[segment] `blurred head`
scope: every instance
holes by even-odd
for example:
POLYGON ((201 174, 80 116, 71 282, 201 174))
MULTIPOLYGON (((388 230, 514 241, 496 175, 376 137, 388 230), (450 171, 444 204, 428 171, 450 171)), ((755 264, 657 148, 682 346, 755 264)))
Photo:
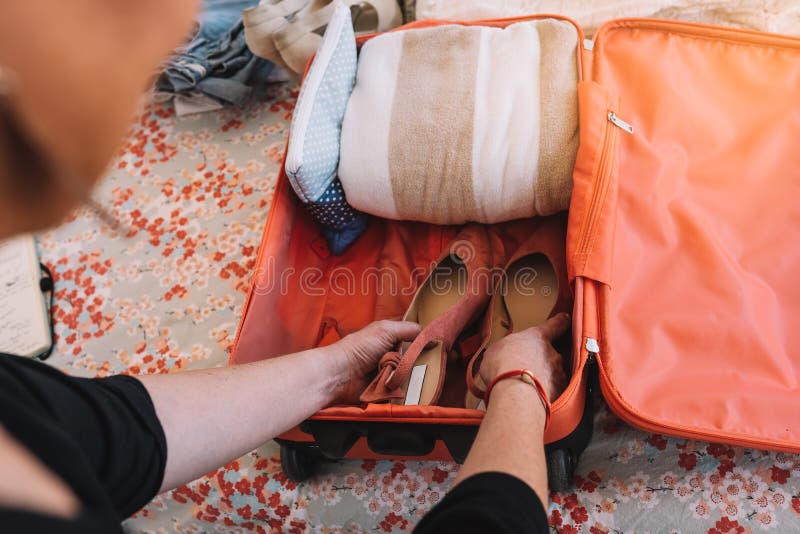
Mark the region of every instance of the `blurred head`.
POLYGON ((38 0, 34 2, 5 2, 0 20, 0 239, 20 232, 36 230, 57 223, 68 213, 87 199, 92 187, 99 180, 120 143, 144 93, 157 73, 160 62, 189 34, 198 0, 38 0))

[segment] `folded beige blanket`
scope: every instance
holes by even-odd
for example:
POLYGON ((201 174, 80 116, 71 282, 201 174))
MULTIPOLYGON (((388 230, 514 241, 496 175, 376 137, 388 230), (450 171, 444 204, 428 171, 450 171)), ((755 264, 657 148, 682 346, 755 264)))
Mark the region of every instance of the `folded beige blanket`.
POLYGON ((517 16, 535 13, 561 14, 569 16, 579 24, 587 36, 592 36, 601 24, 611 19, 629 17, 648 17, 679 20, 737 27, 791 35, 800 35, 800 3, 795 0, 597 0, 589 1, 559 0, 416 0, 414 9, 406 9, 414 18, 423 19, 470 20, 517 16))
POLYGON ((367 42, 361 50, 356 83, 347 107, 342 130, 339 176, 349 203, 357 209, 386 218, 453 224, 474 221, 488 223, 553 213, 568 208, 574 162, 578 144, 577 59, 578 34, 571 24, 554 19, 516 23, 504 29, 453 25, 386 33, 367 42))

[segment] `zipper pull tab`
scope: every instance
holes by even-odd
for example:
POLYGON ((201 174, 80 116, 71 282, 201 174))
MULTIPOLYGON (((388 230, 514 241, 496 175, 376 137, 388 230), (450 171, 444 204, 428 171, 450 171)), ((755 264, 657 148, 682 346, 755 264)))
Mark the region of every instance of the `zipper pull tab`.
POLYGON ((592 338, 586 338, 585 348, 587 349, 588 355, 590 361, 595 359, 599 352, 599 345, 596 339, 592 338))
POLYGON ((620 128, 630 134, 634 134, 634 129, 632 125, 619 118, 613 111, 609 111, 607 117, 610 122, 616 126, 620 128))

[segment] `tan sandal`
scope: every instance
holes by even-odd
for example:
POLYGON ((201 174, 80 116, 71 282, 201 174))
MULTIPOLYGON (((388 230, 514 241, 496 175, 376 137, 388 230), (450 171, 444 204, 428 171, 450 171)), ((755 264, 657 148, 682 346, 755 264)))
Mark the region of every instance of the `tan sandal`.
POLYGON ((503 275, 493 293, 481 332, 482 345, 469 361, 466 374, 468 392, 466 396, 465 407, 475 409, 483 408, 482 403, 486 387, 478 372, 479 366, 485 350, 492 344, 510 333, 543 324, 554 314, 572 309, 572 298, 568 283, 565 256, 566 228, 562 218, 555 217, 542 220, 532 236, 519 247, 507 264, 503 275))
POLYGON ((474 224, 466 226, 454 241, 458 245, 451 248, 437 263, 417 292, 403 319, 416 321, 424 328, 412 343, 404 343, 398 351, 388 353, 381 359, 378 374, 359 399, 363 402, 377 402, 388 401, 410 405, 430 405, 436 403, 441 394, 447 361, 452 347, 461 332, 482 313, 489 299, 489 289, 486 274, 493 268, 497 252, 492 250, 491 242, 484 226, 474 224))

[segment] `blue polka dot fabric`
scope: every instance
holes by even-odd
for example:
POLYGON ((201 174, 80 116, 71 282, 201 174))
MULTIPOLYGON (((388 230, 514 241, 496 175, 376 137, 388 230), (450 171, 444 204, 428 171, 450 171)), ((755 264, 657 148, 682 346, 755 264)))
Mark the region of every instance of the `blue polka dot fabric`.
POLYGON ((323 227, 323 233, 333 254, 340 255, 346 250, 348 246, 360 236, 366 228, 367 216, 363 213, 354 209, 347 204, 341 184, 337 176, 318 200, 305 205, 311 214, 323 227))
POLYGON ((318 221, 325 226, 335 230, 342 228, 352 221, 358 212, 347 205, 342 187, 338 178, 335 178, 329 187, 325 190, 320 198, 313 202, 309 203, 307 207, 314 217, 318 221))
POLYGON ((323 232, 334 254, 340 254, 366 229, 366 216, 348 205, 340 182, 336 174, 339 160, 341 128, 347 105, 355 80, 357 68, 357 54, 350 10, 340 2, 335 9, 319 49, 303 83, 292 121, 285 171, 296 192, 311 214, 323 227, 323 232))

